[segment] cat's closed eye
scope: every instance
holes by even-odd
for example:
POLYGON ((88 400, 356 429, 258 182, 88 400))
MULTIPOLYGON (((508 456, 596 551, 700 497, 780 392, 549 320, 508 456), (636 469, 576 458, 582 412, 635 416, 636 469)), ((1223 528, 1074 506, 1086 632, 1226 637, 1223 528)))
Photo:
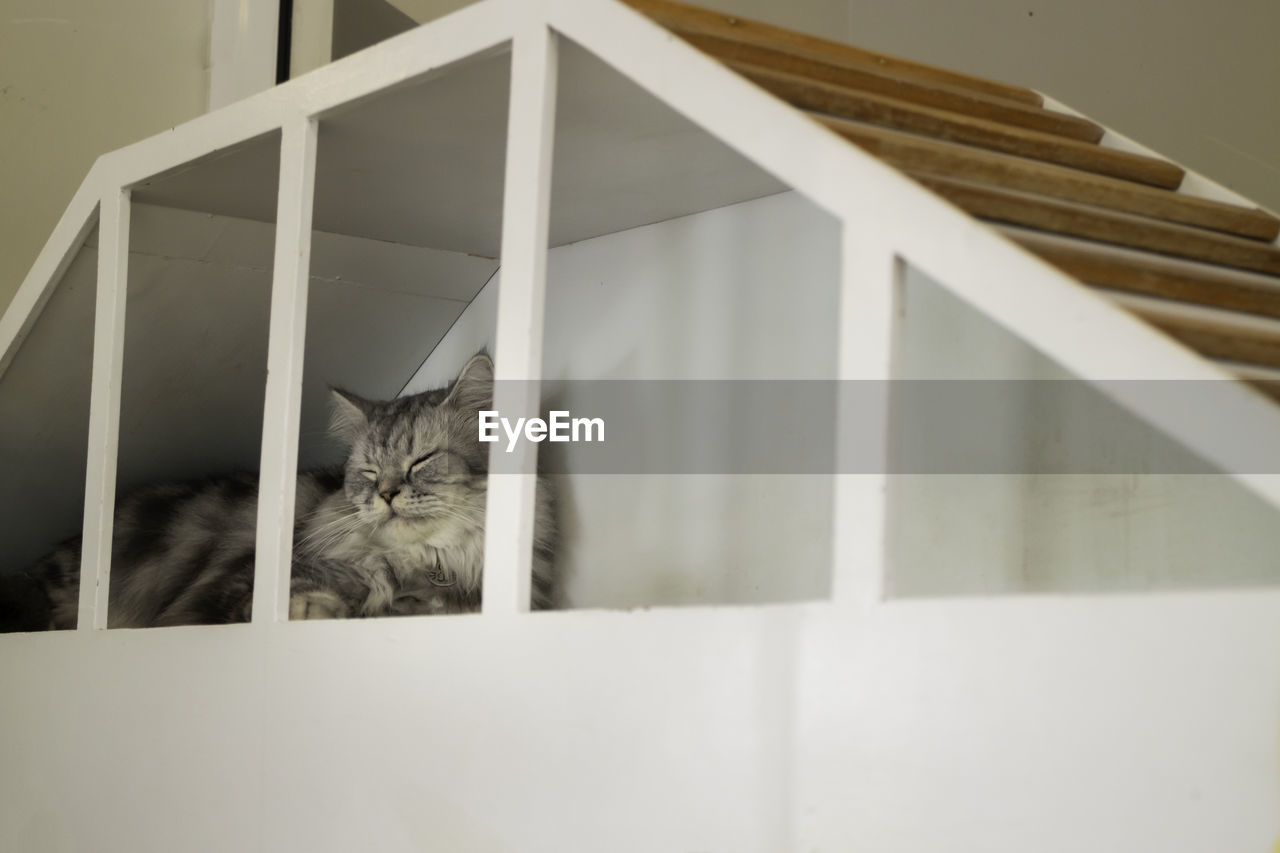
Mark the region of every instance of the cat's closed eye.
POLYGON ((474 470, 464 457, 459 454, 445 450, 440 450, 420 459, 410 469, 409 478, 419 482, 446 482, 461 478, 464 479, 474 475, 474 470))
POLYGON ((432 452, 419 457, 415 461, 410 464, 409 471, 409 475, 413 476, 421 471, 425 465, 433 460, 439 455, 439 451, 432 451, 432 452))

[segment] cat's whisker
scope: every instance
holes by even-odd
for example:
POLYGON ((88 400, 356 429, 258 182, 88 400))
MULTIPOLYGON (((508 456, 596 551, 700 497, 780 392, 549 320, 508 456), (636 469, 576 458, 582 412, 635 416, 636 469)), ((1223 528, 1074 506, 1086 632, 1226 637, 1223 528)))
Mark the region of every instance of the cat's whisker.
POLYGON ((348 523, 335 524, 327 528, 321 529, 299 541, 296 546, 300 548, 314 550, 318 553, 321 553, 335 543, 347 537, 356 529, 355 525, 348 523))
POLYGON ((294 543, 295 547, 319 553, 330 545, 351 533, 360 526, 359 512, 353 512, 341 515, 319 526, 294 543))
POLYGON ((340 515, 319 525, 306 537, 300 541, 305 541, 312 537, 338 527, 346 525, 356 518, 358 514, 354 512, 340 515))

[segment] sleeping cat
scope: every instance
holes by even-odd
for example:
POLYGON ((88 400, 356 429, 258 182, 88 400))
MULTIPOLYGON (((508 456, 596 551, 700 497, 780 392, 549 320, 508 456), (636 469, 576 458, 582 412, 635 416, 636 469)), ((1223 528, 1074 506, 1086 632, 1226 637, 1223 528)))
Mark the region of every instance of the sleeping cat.
MULTIPOLYGON (((344 468, 298 473, 289 618, 326 618, 476 611, 480 604, 488 450, 478 439, 478 410, 492 406, 493 369, 488 355, 474 356, 450 387, 386 402, 371 402, 335 389, 332 431, 351 451, 344 468)), ((251 609, 257 498, 257 476, 240 474, 196 483, 150 486, 119 500, 116 508, 108 610, 109 628, 248 621, 251 609)), ((0 593, 0 609, 21 610, 7 619, 0 611, 0 631, 75 627, 78 602, 79 543, 77 539, 44 558, 24 576, 29 584, 0 593)), ((551 572, 552 526, 548 488, 539 480, 536 508, 532 606, 542 609, 554 605, 551 572)))

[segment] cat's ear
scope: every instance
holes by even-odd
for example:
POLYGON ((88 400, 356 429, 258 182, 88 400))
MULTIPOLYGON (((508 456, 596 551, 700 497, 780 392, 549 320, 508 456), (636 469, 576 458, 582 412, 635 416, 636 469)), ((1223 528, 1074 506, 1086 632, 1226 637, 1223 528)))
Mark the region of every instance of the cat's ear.
POLYGON ((354 394, 335 388, 331 388, 331 405, 330 433, 345 444, 350 445, 355 437, 368 426, 369 416, 372 410, 372 404, 354 394))
POLYGON ((471 358, 460 374, 449 394, 443 402, 461 410, 475 410, 492 408, 494 375, 493 362, 486 353, 481 353, 471 358))

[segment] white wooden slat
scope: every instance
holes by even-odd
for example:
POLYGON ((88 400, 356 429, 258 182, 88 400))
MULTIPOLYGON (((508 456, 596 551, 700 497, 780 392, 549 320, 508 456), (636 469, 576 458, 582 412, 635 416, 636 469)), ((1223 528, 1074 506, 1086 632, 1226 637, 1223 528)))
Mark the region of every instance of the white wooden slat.
POLYGON ((77 628, 82 631, 106 629, 108 622, 108 599, 116 478, 127 282, 131 200, 129 192, 116 187, 103 193, 99 206, 99 243, 89 428, 77 628))
MULTIPOLYGON (((539 405, 552 158, 558 66, 556 36, 539 16, 529 15, 514 39, 503 208, 502 268, 498 299, 495 351, 495 409, 508 418, 537 416, 539 405)), ((522 441, 510 455, 497 444, 492 445, 487 500, 483 613, 522 613, 529 609, 536 477, 537 445, 522 441)))
POLYGON ((287 619, 301 397, 317 143, 317 121, 300 116, 284 128, 281 147, 281 161, 267 365, 268 373, 263 424, 252 619, 256 624, 287 619))
POLYGON ((838 336, 838 375, 841 395, 837 424, 837 474, 835 482, 832 600, 841 605, 864 607, 873 605, 882 599, 887 555, 886 545, 887 469, 889 446, 890 381, 893 377, 901 266, 883 235, 874 229, 866 215, 846 220, 842 243, 842 265, 838 336), (877 471, 854 473, 853 460, 880 459, 884 465, 877 471))

